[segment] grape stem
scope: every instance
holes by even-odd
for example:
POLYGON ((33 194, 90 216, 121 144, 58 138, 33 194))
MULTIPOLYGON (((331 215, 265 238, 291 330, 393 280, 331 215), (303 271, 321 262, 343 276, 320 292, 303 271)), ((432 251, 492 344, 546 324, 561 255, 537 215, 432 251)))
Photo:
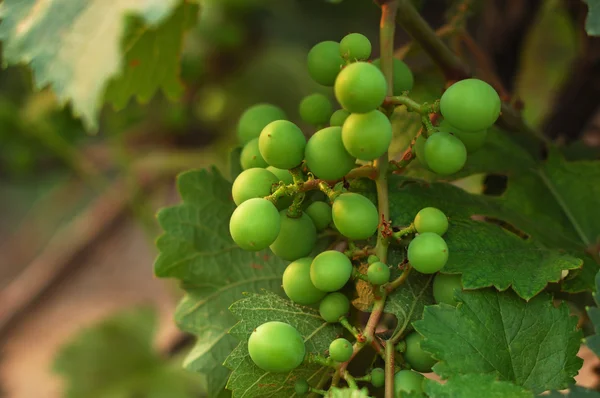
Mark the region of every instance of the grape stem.
POLYGON ((349 387, 356 390, 358 389, 358 386, 353 376, 346 370, 345 370, 343 374, 343 377, 346 381, 349 387))
POLYGON ((310 354, 308 357, 308 362, 315 364, 318 364, 327 367, 336 368, 337 366, 335 361, 334 361, 330 358, 326 357, 316 354, 310 354))
POLYGON ((381 287, 387 294, 389 294, 399 287, 405 282, 409 275, 412 269, 412 267, 407 263, 401 275, 393 281, 386 284, 381 287))
POLYGON ((348 257, 353 260, 358 260, 369 256, 370 255, 375 253, 375 252, 374 248, 367 246, 366 246, 362 248, 358 248, 352 243, 349 244, 349 249, 343 253, 348 257))
POLYGON ((388 96, 384 101, 384 105, 394 105, 398 106, 405 105, 408 111, 418 113, 424 116, 426 116, 432 113, 439 113, 439 100, 434 101, 432 104, 426 103, 420 104, 412 99, 406 95, 402 95, 398 96, 388 96))
POLYGON ((368 282, 368 278, 367 275, 364 274, 354 268, 352 273, 352 277, 355 279, 359 279, 368 282))
POLYGON ((324 390, 311 387, 309 388, 309 392, 321 395, 321 396, 325 396, 329 393, 328 392, 324 390))
POLYGON ((411 223, 409 226, 399 230, 399 231, 393 233, 393 238, 397 240, 401 240, 405 235, 412 234, 417 232, 415 226, 411 223))
POLYGON ((346 317, 342 317, 339 321, 339 323, 351 333, 357 341, 361 343, 365 341, 365 337, 352 325, 350 323, 346 317))
POLYGON ((385 360, 386 364, 385 369, 385 398, 394 398, 394 385, 395 363, 395 351, 393 343, 390 341, 388 341, 385 346, 385 360))

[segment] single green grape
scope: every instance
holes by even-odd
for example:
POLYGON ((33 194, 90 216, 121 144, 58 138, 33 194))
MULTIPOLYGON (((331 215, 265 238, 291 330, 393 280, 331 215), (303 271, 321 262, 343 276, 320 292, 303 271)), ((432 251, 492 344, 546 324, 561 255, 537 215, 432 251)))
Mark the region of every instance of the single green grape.
POLYGON ((337 126, 341 127, 350 114, 349 112, 344 109, 340 109, 335 111, 332 115, 330 119, 330 126, 337 126))
POLYGON ((299 127, 291 122, 284 120, 279 120, 271 123, 264 128, 261 133, 259 139, 259 147, 260 153, 268 165, 282 169, 290 169, 300 165, 304 157, 304 152, 306 144, 306 139, 299 127))
POLYGON ((333 223, 341 234, 350 239, 357 240, 362 240, 371 237, 377 230, 379 223, 379 216, 378 211, 374 204, 367 198, 362 195, 355 193, 344 193, 335 198, 332 208, 333 223))
POLYGON ((260 139, 256 138, 251 140, 244 146, 240 155, 240 163, 243 169, 245 170, 253 168, 266 168, 268 165, 262 156, 259 150, 259 140, 260 139))
POLYGON ((419 373, 415 372, 411 370, 399 370, 394 376, 394 383, 395 397, 402 397, 402 392, 413 392, 419 394, 423 394, 423 388, 424 376, 419 373))
POLYGON ((283 288, 288 298, 297 303, 303 305, 311 305, 321 300, 327 293, 316 288, 310 278, 310 269, 313 258, 309 257, 304 257, 290 263, 286 268, 283 275, 283 288))
POLYGON ((353 352, 353 347, 351 343, 347 339, 343 338, 339 338, 332 341, 329 347, 329 354, 332 359, 337 362, 345 362, 349 360, 352 356, 353 352))
POLYGON ((308 383, 305 379, 298 379, 295 383, 294 387, 296 395, 301 396, 307 395, 310 391, 310 387, 308 383))
POLYGON ((291 174, 288 170, 282 169, 277 168, 272 166, 269 166, 265 169, 268 170, 276 176, 277 180, 282 182, 287 185, 293 184, 293 178, 291 174))
POLYGON ((375 66, 366 62, 357 62, 347 66, 341 71, 336 79, 334 87, 335 96, 342 107, 352 113, 366 113, 377 109, 385 99, 387 91, 387 84, 385 78, 380 70, 375 66))
POLYGON ((404 358, 409 365, 415 370, 419 372, 426 373, 431 372, 433 365, 438 362, 433 358, 431 354, 425 351, 421 347, 421 342, 423 341, 423 337, 418 332, 411 332, 405 339, 406 345, 406 349, 404 353, 404 358))
POLYGON ((375 285, 381 285, 389 282, 391 272, 388 266, 381 262, 373 262, 368 268, 367 273, 367 277, 369 282, 375 285))
POLYGON ((333 292, 342 288, 349 280, 351 276, 353 267, 349 258, 344 254, 338 251, 333 250, 329 250, 321 253, 315 257, 311 265, 310 274, 311 280, 316 287, 320 290, 328 292, 333 292))
POLYGON ((359 159, 367 161, 376 159, 385 153, 388 149, 392 139, 392 126, 390 120, 381 112, 376 110, 366 113, 354 113, 349 116, 342 127, 342 138, 344 146, 351 155, 359 159))
POLYGON ((253 362, 260 368, 268 372, 274 372, 281 373, 288 372, 296 368, 303 362, 306 352, 304 340, 301 334, 292 326, 284 322, 272 321, 263 324, 254 329, 248 341, 248 348, 249 354, 253 362))
POLYGON ((467 152, 465 146, 458 138, 451 134, 446 132, 433 133, 426 141, 425 146, 425 156, 428 167, 437 174, 444 175, 450 175, 460 171, 466 162, 467 158, 467 152))
MULTIPOLYGON (((393 92, 395 96, 403 95, 403 92, 412 90, 414 83, 414 77, 408 65, 401 60, 394 58, 393 61, 393 92)), ((381 69, 381 60, 378 58, 371 63, 380 69, 381 69)))
POLYGON ((452 125, 464 131, 475 132, 487 129, 493 125, 499 117, 501 108, 501 100, 495 89, 487 83, 481 80, 472 78, 459 81, 450 86, 443 94, 440 100, 440 111, 444 118, 452 125))
POLYGON ((317 240, 317 232, 314 224, 309 216, 303 212, 300 217, 293 218, 288 216, 287 210, 280 211, 280 230, 274 242, 269 246, 272 252, 279 258, 289 261, 294 261, 300 258, 308 256, 314 248, 317 240))
POLYGON ((245 201, 252 198, 259 198, 267 196, 271 194, 272 186, 278 183, 278 179, 273 173, 266 169, 260 168, 252 168, 242 171, 235 180, 232 187, 232 196, 235 203, 238 206, 245 201))
POLYGON ((340 318, 348 313, 350 309, 350 302, 348 298, 343 294, 339 292, 333 292, 335 293, 330 293, 323 298, 319 306, 319 312, 322 318, 327 322, 332 323, 337 322, 340 318))
POLYGON ((258 138, 263 128, 273 121, 286 119, 287 116, 283 110, 277 106, 265 103, 261 103, 250 107, 243 113, 238 122, 237 129, 237 133, 240 143, 245 144, 253 139, 258 138))
POLYGON ((262 250, 268 247, 276 240, 280 232, 281 226, 281 219, 278 210, 272 202, 262 198, 253 198, 247 200, 235 209, 230 220, 230 233, 235 243, 242 248, 249 251, 257 251, 262 250))
POLYGON ((376 262, 379 262, 380 260, 378 256, 374 255, 369 255, 367 261, 368 264, 370 265, 376 262))
POLYGON ((380 368, 373 368, 371 372, 371 383, 374 387, 378 388, 384 386, 385 382, 385 373, 384 369, 380 368))
POLYGON ((420 134, 417 138, 413 147, 414 153, 416 158, 422 166, 426 168, 427 169, 429 169, 425 157, 425 146, 427 139, 423 136, 425 135, 420 134))
POLYGON ((483 130, 475 132, 470 132, 459 129, 449 124, 446 120, 442 120, 439 125, 438 130, 441 132, 446 132, 451 133, 462 141, 465 146, 467 153, 471 153, 476 151, 482 147, 485 143, 487 138, 487 130, 483 130))
POLYGON ((318 232, 327 228, 331 224, 332 220, 332 209, 330 205, 321 201, 317 201, 312 203, 307 207, 305 211, 312 220, 318 232))
POLYGON ((425 232, 415 237, 410 243, 408 248, 407 255, 409 261, 413 268, 417 271, 424 274, 432 274, 443 268, 448 259, 448 248, 446 243, 442 237, 432 232, 425 232))
POLYGON ((340 54, 343 58, 354 61, 355 60, 366 60, 371 56, 372 46, 370 40, 365 36, 361 34, 357 33, 352 33, 345 36, 340 42, 340 54))
POLYGON ((433 286, 433 294, 434 298, 437 303, 445 303, 449 305, 456 306, 458 303, 454 297, 455 290, 462 290, 461 278, 460 274, 438 274, 434 277, 433 286))
POLYGON ((305 122, 312 125, 317 126, 325 125, 329 120, 333 112, 332 104, 328 97, 320 93, 316 93, 304 97, 300 103, 299 108, 300 117, 305 122))
POLYGON ((414 225, 418 233, 431 232, 435 233, 441 236, 445 234, 448 229, 448 219, 442 211, 433 207, 427 207, 420 210, 415 217, 414 221, 414 225))
POLYGON ((307 59, 308 72, 312 79, 319 84, 326 86, 333 86, 338 75, 344 64, 344 61, 340 54, 340 47, 339 43, 332 41, 324 41, 317 44, 309 51, 307 59))
POLYGON ((309 140, 306 146, 305 153, 306 164, 313 174, 319 178, 326 180, 336 180, 341 178, 354 168, 356 162, 355 158, 347 152, 342 141, 342 127, 327 127, 316 132, 309 140))

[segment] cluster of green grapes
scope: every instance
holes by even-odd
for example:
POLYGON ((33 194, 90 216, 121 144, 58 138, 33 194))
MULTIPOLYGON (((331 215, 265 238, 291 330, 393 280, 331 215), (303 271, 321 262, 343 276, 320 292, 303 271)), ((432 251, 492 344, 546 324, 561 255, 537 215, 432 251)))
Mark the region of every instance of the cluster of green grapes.
MULTIPOLYGON (((342 109, 335 111, 329 99, 320 93, 304 97, 299 106, 299 114, 303 121, 316 127, 316 132, 307 140, 299 127, 287 119, 285 112, 275 105, 261 103, 246 110, 238 122, 238 138, 243 145, 240 160, 243 170, 233 183, 232 196, 237 207, 230 218, 230 234, 237 245, 248 251, 260 251, 269 248, 273 254, 290 263, 284 271, 282 284, 286 295, 297 304, 318 307, 320 315, 326 322, 340 322, 349 329, 346 316, 350 309, 349 299, 340 290, 353 278, 361 278, 377 288, 390 282, 391 268, 375 256, 369 255, 367 273, 362 275, 354 265, 350 255, 336 250, 327 250, 314 255, 318 233, 328 228, 352 242, 369 240, 377 232, 381 221, 377 207, 365 196, 348 190, 341 181, 357 166, 357 161, 372 161, 384 155, 392 141, 392 127, 383 105, 387 95, 387 85, 378 60, 368 61, 371 55, 371 42, 364 36, 353 32, 339 42, 327 41, 317 44, 310 50, 307 60, 308 72, 317 83, 331 87, 342 109), (310 182, 321 196, 310 195, 305 188, 310 182)), ((466 147, 474 148, 472 135, 485 139, 485 131, 498 118, 500 103, 494 90, 482 81, 470 79, 456 83, 445 92, 440 101, 440 110, 445 119, 439 128, 419 137, 414 148, 417 158, 427 167, 439 174, 451 174, 462 168, 466 159, 466 147)), ((438 273, 448 261, 448 247, 443 237, 449 226, 447 216, 437 208, 427 207, 419 211, 410 228, 411 240, 407 250, 407 259, 414 270, 424 274, 436 274, 433 285, 435 301, 455 305, 454 290, 460 287, 460 277, 438 273)), ((249 355, 257 366, 268 372, 289 372, 305 361, 306 353, 303 337, 293 326, 283 322, 267 322, 257 327, 248 340, 249 355)), ((412 332, 399 346, 412 370, 400 370, 395 375, 397 391, 420 391, 423 377, 420 372, 429 372, 435 360, 420 348, 421 335, 412 332)), ((401 60, 393 60, 393 93, 400 96, 413 88, 413 74, 401 60)), ((329 348, 329 361, 346 362, 352 358, 354 345, 343 337, 333 341, 329 348)), ((377 387, 384 385, 384 371, 378 367, 362 378, 377 387)), ((304 379, 296 383, 296 392, 300 395, 309 392, 311 388, 304 379)))

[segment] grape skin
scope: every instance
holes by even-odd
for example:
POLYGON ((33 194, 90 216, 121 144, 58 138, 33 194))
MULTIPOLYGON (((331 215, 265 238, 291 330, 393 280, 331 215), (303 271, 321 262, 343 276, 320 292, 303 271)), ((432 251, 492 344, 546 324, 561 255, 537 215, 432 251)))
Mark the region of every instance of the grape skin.
POLYGON ((434 277, 433 286, 433 294, 434 298, 437 303, 445 303, 449 305, 456 306, 458 303, 454 297, 455 290, 462 290, 461 275, 445 274, 438 274, 434 277))
POLYGON ((319 178, 326 180, 336 180, 341 178, 354 168, 356 159, 346 151, 342 141, 342 127, 327 127, 316 132, 309 140, 306 146, 305 153, 306 164, 313 174, 319 178))
POLYGON ((330 119, 330 126, 337 126, 341 127, 350 114, 349 112, 343 109, 340 109, 335 111, 332 115, 330 119))
POLYGON ((281 222, 278 210, 270 201, 260 198, 254 198, 246 201, 236 208, 233 213, 230 220, 230 233, 235 243, 242 248, 249 251, 257 251, 265 249, 275 241, 280 231, 281 226, 281 222))
POLYGON ((371 372, 371 383, 374 387, 378 388, 381 387, 385 384, 385 373, 384 369, 380 368, 374 368, 371 372))
POLYGON ((280 230, 274 242, 269 246, 272 252, 279 258, 289 261, 294 261, 300 258, 308 256, 314 248, 316 243, 317 237, 316 229, 311 219, 307 214, 303 212, 300 217, 289 217, 286 210, 280 211, 280 230))
POLYGON ((423 394, 423 386, 424 376, 419 373, 415 372, 411 370, 399 370, 394 376, 394 381, 395 397, 401 397, 403 392, 414 392, 418 394, 423 394))
POLYGON ((330 356, 334 361, 339 362, 344 362, 348 361, 351 357, 353 353, 353 347, 351 343, 346 339, 342 338, 337 339, 332 341, 329 347, 329 352, 330 356))
POLYGON ((235 180, 232 187, 232 196, 235 203, 238 206, 246 200, 253 198, 265 197, 271 194, 271 188, 278 183, 278 179, 273 173, 266 169, 260 168, 253 168, 242 171, 235 180))
POLYGON ((414 221, 414 225, 418 233, 432 232, 441 236, 445 234, 448 229, 448 219, 442 211, 433 207, 427 207, 420 210, 415 217, 414 221))
POLYGON ((331 224, 332 220, 332 210, 330 205, 321 201, 317 201, 310 204, 305 211, 307 215, 311 218, 317 229, 317 231, 321 231, 327 228, 331 224))
POLYGON ((300 115, 303 121, 312 125, 318 126, 325 125, 329 120, 332 115, 333 111, 332 105, 329 99, 324 94, 317 93, 304 97, 300 103, 299 110, 300 115))
POLYGON ((481 80, 472 78, 459 81, 450 86, 443 94, 440 100, 440 111, 444 118, 452 125, 464 131, 475 132, 489 128, 494 124, 500 115, 501 105, 501 101, 495 89, 487 83, 481 80))
POLYGON ((413 369, 419 372, 425 372, 423 373, 431 372, 433 366, 437 361, 428 353, 421 348, 421 342, 423 341, 423 337, 418 332, 411 332, 405 339, 406 345, 406 349, 404 353, 404 358, 408 364, 410 364, 413 369))
MULTIPOLYGON (((412 90, 414 83, 414 77, 408 65, 401 60, 394 58, 393 61, 393 94, 396 96, 402 95, 406 91, 412 90)), ((371 63, 381 69, 381 60, 378 58, 371 63)))
POLYGON ((425 154, 426 162, 429 168, 436 173, 442 175, 450 175, 460 171, 466 162, 467 158, 467 152, 465 146, 458 138, 447 132, 438 132, 430 136, 425 143, 425 154))
POLYGON ((259 139, 259 147, 260 153, 268 165, 282 169, 291 169, 299 165, 304 158, 304 152, 306 144, 306 140, 301 130, 294 123, 283 120, 279 120, 271 123, 264 128, 261 133, 259 139))
POLYGON ((338 75, 344 64, 344 61, 340 54, 340 47, 339 43, 332 41, 324 41, 315 45, 309 52, 307 58, 307 65, 309 74, 314 81, 325 86, 333 86, 338 75))
POLYGON ((356 193, 343 193, 335 199, 332 207, 333 223, 341 234, 350 239, 357 240, 367 239, 373 235, 377 229, 379 224, 379 215, 376 207, 368 198, 356 193))
POLYGON ((263 128, 273 121, 286 119, 286 114, 282 109, 274 105, 266 103, 259 103, 248 108, 241 116, 238 122, 237 129, 238 138, 241 144, 245 144, 254 138, 258 138, 263 128))
POLYGON ((295 328, 287 323, 272 321, 263 324, 257 327, 252 333, 248 341, 248 348, 249 354, 253 362, 260 368, 266 371, 281 373, 288 372, 296 368, 303 362, 306 352, 306 350, 303 338, 295 328))
POLYGON ((297 303, 303 305, 310 305, 319 302, 326 294, 326 292, 321 291, 315 287, 310 278, 310 268, 313 258, 311 257, 303 257, 289 264, 285 269, 282 280, 283 282, 283 288, 288 298, 297 303))
POLYGON ((452 134, 461 140, 467 149, 467 153, 471 153, 475 152, 479 149, 485 144, 488 134, 487 130, 483 130, 475 132, 469 132, 461 130, 453 126, 445 120, 442 120, 439 125, 438 131, 443 132, 447 132, 452 134))
POLYGON ((336 98, 343 108, 352 113, 366 113, 376 109, 382 104, 386 96, 387 90, 387 84, 385 78, 382 73, 377 67, 365 62, 357 62, 347 66, 340 72, 335 81, 334 90, 336 98))
POLYGON ((410 243, 408 249, 407 256, 410 263, 415 270, 424 274, 432 274, 443 268, 448 259, 448 248, 444 239, 437 234, 430 232, 425 232, 415 237, 410 243))
POLYGON ((351 155, 359 159, 367 161, 376 159, 382 155, 387 151, 392 140, 393 131, 391 123, 385 114, 377 110, 366 113, 355 113, 350 115, 346 120, 342 128, 342 138, 344 146, 351 155))
POLYGON ((372 46, 370 40, 365 36, 361 34, 357 33, 352 33, 345 36, 340 42, 340 54, 343 58, 351 60, 366 60, 371 56, 372 46))
POLYGON ((328 250, 317 255, 314 259, 311 265, 310 274, 311 280, 316 287, 320 290, 328 292, 333 292, 339 290, 348 282, 351 276, 353 267, 351 262, 346 255, 338 251, 332 250, 328 250))
POLYGON ((369 266, 367 272, 367 276, 370 283, 377 285, 381 285, 389 282, 390 277, 391 273, 389 267, 385 264, 381 262, 375 262, 369 266))
POLYGON ((349 312, 350 308, 350 303, 347 297, 343 294, 338 292, 334 292, 327 295, 321 302, 319 308, 319 312, 322 318, 327 322, 332 323, 337 322, 341 317, 349 312))
POLYGON ((262 156, 259 150, 259 142, 258 138, 256 138, 251 140, 244 146, 240 155, 240 162, 243 169, 245 170, 253 168, 266 168, 268 165, 262 156))

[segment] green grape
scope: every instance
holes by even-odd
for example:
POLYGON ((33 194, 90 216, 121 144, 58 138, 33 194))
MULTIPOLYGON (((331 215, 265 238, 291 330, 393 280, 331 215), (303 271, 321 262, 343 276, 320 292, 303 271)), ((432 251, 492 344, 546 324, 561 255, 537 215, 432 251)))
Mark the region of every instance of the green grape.
POLYGON ((413 392, 419 394, 423 394, 423 388, 424 376, 419 373, 415 372, 411 370, 399 370, 394 376, 394 383, 395 397, 402 397, 402 392, 413 392))
POLYGON ((466 162, 467 158, 467 152, 465 146, 458 138, 451 134, 446 132, 439 132, 432 135, 426 140, 425 147, 425 156, 428 167, 437 174, 444 175, 450 175, 460 171, 466 162))
POLYGON ((421 133, 417 138, 413 147, 416 158, 424 168, 430 169, 429 168, 426 162, 425 155, 425 145, 427 140, 426 139, 421 133))
POLYGON ((310 392, 310 387, 308 383, 305 379, 298 379, 295 383, 294 387, 296 395, 300 396, 304 396, 310 392))
POLYGON ((260 168, 253 168, 242 171, 235 180, 232 187, 232 194, 234 202, 238 206, 245 201, 252 198, 258 198, 267 196, 271 194, 271 189, 273 185, 278 183, 278 179, 273 173, 266 169, 260 168))
POLYGON ((312 173, 319 178, 326 180, 336 180, 341 178, 347 174, 355 165, 356 159, 347 152, 342 141, 342 127, 327 127, 316 132, 309 140, 306 146, 305 153, 306 164, 312 173))
POLYGON ((341 127, 350 114, 349 112, 344 109, 340 109, 335 111, 332 115, 330 119, 330 126, 337 126, 341 127))
POLYGON ((282 109, 274 105, 263 103, 257 104, 249 108, 243 113, 238 122, 237 129, 238 140, 244 145, 254 138, 258 138, 263 128, 273 121, 286 119, 286 115, 282 109))
POLYGON ((260 368, 268 372, 274 372, 281 373, 288 372, 296 368, 303 362, 306 352, 304 340, 301 334, 292 326, 286 323, 276 321, 272 321, 263 324, 254 329, 248 341, 248 348, 249 354, 253 362, 260 368))
POLYGON ((432 232, 425 232, 415 237, 410 243, 408 248, 407 255, 409 261, 413 268, 417 271, 424 274, 432 274, 443 268, 448 259, 448 248, 446 243, 442 237, 432 232))
POLYGON ((345 36, 340 42, 340 53, 343 58, 350 60, 366 60, 370 57, 371 53, 372 47, 370 40, 365 36, 361 34, 357 33, 352 33, 345 36))
POLYGON ((372 111, 378 108, 385 99, 387 91, 387 84, 385 78, 380 70, 376 67, 366 62, 356 62, 345 67, 339 74, 335 82, 334 89, 335 95, 338 101, 343 108, 352 113, 364 113, 372 111))
POLYGON ((310 278, 310 269, 313 258, 309 257, 303 257, 289 264, 286 268, 283 275, 283 288, 288 298, 297 303, 303 305, 311 305, 321 300, 326 294, 326 292, 321 291, 315 287, 310 278))
POLYGON ((448 219, 442 211, 433 207, 427 207, 420 210, 415 217, 414 221, 414 225, 418 233, 431 232, 435 233, 441 236, 445 234, 448 229, 448 219))
POLYGON ((380 260, 378 256, 374 255, 369 255, 367 261, 368 264, 370 265, 376 262, 379 262, 380 260))
POLYGON ((319 311, 322 318, 327 322, 332 323, 337 322, 340 318, 348 313, 350 309, 350 302, 348 298, 343 294, 338 292, 334 292, 327 295, 321 302, 319 306, 319 311))
POLYGON ((389 267, 385 264, 381 262, 374 262, 368 267, 367 274, 368 279, 370 283, 377 285, 381 285, 389 282, 390 277, 391 273, 389 267))
POLYGON ((272 166, 268 166, 266 169, 268 170, 276 176, 277 180, 282 182, 287 185, 293 184, 293 178, 291 174, 288 170, 282 169, 277 168, 272 166))
POLYGON ((344 362, 348 361, 351 357, 353 353, 353 347, 351 343, 347 339, 343 338, 339 338, 332 341, 329 347, 329 354, 332 359, 337 362, 344 362))
POLYGON ((256 138, 251 140, 244 146, 240 155, 240 163, 243 169, 245 170, 253 168, 264 168, 268 166, 267 162, 263 158, 259 150, 259 140, 260 139, 256 138))
POLYGON ((336 198, 333 204, 332 209, 333 223, 341 234, 350 239, 357 240, 367 239, 373 235, 377 229, 379 224, 379 218, 378 211, 374 204, 367 198, 357 193, 343 193, 336 198))
POLYGON ((304 158, 304 152, 306 144, 306 140, 301 130, 294 123, 283 120, 279 120, 271 123, 264 128, 261 133, 259 139, 259 145, 260 153, 268 165, 282 169, 290 169, 299 165, 304 158))
POLYGON ((434 298, 437 303, 445 303, 449 305, 456 306, 457 302, 454 297, 455 290, 462 290, 461 278, 460 274, 453 275, 449 274, 438 274, 434 277, 433 286, 433 294, 434 298))
POLYGON ((385 382, 385 373, 384 369, 380 368, 373 368, 371 372, 371 383, 374 387, 378 388, 384 386, 385 382))
POLYGON ((353 268, 350 259, 344 254, 338 251, 333 250, 329 250, 321 253, 315 257, 311 265, 310 274, 311 280, 316 287, 320 290, 328 292, 333 292, 339 290, 347 283, 351 276, 353 268))
POLYGON ((421 342, 423 341, 423 337, 418 332, 411 332, 405 339, 406 345, 406 349, 404 353, 404 358, 409 365, 416 371, 426 373, 431 372, 433 366, 437 361, 432 357, 430 353, 425 352, 421 347, 421 342))
POLYGON ((462 141, 465 146, 467 153, 471 153, 476 151, 482 147, 485 143, 487 136, 487 130, 483 130, 475 132, 468 132, 457 128, 449 124, 446 120, 442 120, 439 125, 438 130, 441 132, 446 132, 451 133, 462 141))
POLYGON ((308 256, 311 253, 315 246, 317 238, 316 228, 310 217, 303 212, 300 217, 294 218, 287 216, 287 210, 280 211, 280 231, 274 242, 269 246, 272 252, 280 258, 289 261, 294 261, 300 258, 308 256))
POLYGON ((299 106, 299 111, 301 119, 305 122, 317 126, 325 125, 329 120, 332 115, 333 111, 332 105, 329 99, 324 94, 316 93, 311 95, 304 97, 299 106))
POLYGON ((392 139, 392 126, 390 120, 381 112, 376 110, 366 113, 354 113, 349 116, 342 127, 342 138, 344 146, 351 155, 359 159, 367 161, 376 159, 385 153, 388 149, 392 139))
POLYGON ((340 54, 340 47, 339 43, 332 41, 324 41, 317 44, 309 51, 307 59, 308 72, 312 79, 319 84, 326 86, 333 86, 338 75, 344 64, 344 61, 340 54))
MULTIPOLYGON (((396 96, 402 95, 403 92, 412 90, 414 83, 414 77, 408 65, 401 60, 394 58, 393 63, 393 94, 396 96)), ((371 63, 381 69, 381 60, 378 58, 371 63)))
POLYGON ((444 118, 452 125, 464 131, 475 132, 489 128, 495 123, 499 116, 501 108, 501 101, 495 89, 487 83, 478 79, 465 79, 455 83, 444 92, 440 100, 440 111, 444 118))
POLYGON ((230 220, 230 233, 235 243, 242 248, 249 251, 257 251, 262 250, 268 247, 276 240, 280 232, 281 226, 281 219, 278 210, 272 202, 262 198, 253 198, 247 200, 235 209, 230 220))
POLYGON ((327 226, 331 224, 332 220, 332 209, 330 205, 321 201, 317 201, 310 204, 305 211, 312 220, 318 232, 324 230, 327 226))

